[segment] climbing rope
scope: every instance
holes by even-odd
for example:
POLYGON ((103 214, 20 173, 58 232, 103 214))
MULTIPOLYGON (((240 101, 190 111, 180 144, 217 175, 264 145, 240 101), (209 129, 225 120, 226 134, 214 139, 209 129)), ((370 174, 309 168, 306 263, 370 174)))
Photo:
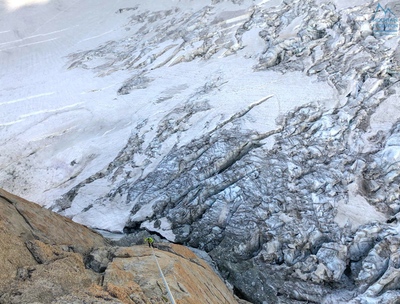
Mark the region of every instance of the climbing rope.
POLYGON ((176 303, 168 285, 167 281, 166 280, 159 264, 156 256, 154 250, 153 246, 152 249, 153 256, 156 262, 161 276, 163 281, 168 294, 169 299, 171 303, 172 304, 176 304, 176 303))

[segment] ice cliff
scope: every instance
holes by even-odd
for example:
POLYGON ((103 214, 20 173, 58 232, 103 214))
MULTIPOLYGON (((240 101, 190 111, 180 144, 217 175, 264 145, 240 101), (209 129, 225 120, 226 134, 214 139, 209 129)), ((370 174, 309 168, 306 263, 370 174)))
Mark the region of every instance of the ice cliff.
MULTIPOLYGON (((1 184, 7 189, 29 198, 80 223, 103 230, 134 233, 145 229, 176 243, 188 245, 208 252, 225 278, 240 296, 255 303, 293 303, 304 301, 315 303, 397 303, 400 296, 399 257, 400 106, 399 101, 400 50, 398 35, 386 35, 376 31, 377 9, 381 6, 400 17, 400 6, 395 2, 355 1, 200 1, 164 1, 160 4, 125 1, 97 4, 92 1, 55 6, 52 2, 37 9, 35 28, 14 24, 19 34, 4 26, 3 36, 9 37, 0 46, 6 68, 2 75, 5 84, 0 103, 2 111, 1 184), (60 14, 44 22, 38 17, 50 10, 60 14)), ((9 12, 9 16, 23 16, 24 10, 9 12)))

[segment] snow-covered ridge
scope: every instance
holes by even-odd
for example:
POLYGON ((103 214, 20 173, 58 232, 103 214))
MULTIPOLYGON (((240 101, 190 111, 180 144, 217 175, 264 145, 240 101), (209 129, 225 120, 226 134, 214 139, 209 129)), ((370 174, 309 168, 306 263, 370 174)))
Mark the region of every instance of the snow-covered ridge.
MULTIPOLYGON (((372 30, 371 18, 377 4, 360 1, 210 1, 205 4, 197 1, 165 1, 158 5, 127 1, 97 4, 86 2, 65 4, 57 18, 48 20, 17 39, 0 41, 0 50, 8 72, 1 75, 7 85, 0 98, 0 107, 5 115, 0 123, 4 135, 0 153, 1 165, 0 179, 4 187, 94 228, 118 232, 145 229, 158 233, 168 239, 205 250, 216 260, 223 273, 240 292, 254 302, 286 303, 284 299, 331 303, 361 299, 388 301, 397 297, 395 274, 399 244, 398 234, 399 141, 398 68, 400 64, 398 37, 376 35, 372 30), (374 271, 368 263, 378 265, 374 271)), ((10 36, 9 28, 2 26, 0 30, 10 36)), ((398 5, 388 4, 397 14, 398 5)))

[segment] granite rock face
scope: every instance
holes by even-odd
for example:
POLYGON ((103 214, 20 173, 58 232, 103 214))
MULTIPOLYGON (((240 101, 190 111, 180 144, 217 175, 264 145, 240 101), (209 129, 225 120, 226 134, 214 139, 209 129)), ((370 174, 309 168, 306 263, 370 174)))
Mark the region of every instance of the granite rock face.
POLYGON ((157 244, 154 257, 151 249, 143 245, 128 247, 113 247, 100 235, 83 226, 34 204, 0 190, 0 223, 1 243, 0 252, 1 262, 0 304, 19 303, 137 303, 168 303, 167 294, 157 266, 156 258, 162 270, 176 303, 237 303, 233 294, 213 271, 210 266, 188 249, 179 245, 157 244))

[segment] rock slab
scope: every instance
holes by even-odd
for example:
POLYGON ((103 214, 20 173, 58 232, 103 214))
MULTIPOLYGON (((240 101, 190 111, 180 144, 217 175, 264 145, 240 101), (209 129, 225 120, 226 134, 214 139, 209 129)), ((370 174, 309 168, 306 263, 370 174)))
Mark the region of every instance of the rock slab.
POLYGON ((33 303, 147 303, 168 303, 168 297, 156 263, 157 259, 177 303, 237 303, 233 294, 207 264, 187 248, 179 245, 159 244, 153 251, 145 245, 126 247, 113 247, 99 234, 79 224, 30 202, 0 189, 0 270, 0 304, 33 303))

